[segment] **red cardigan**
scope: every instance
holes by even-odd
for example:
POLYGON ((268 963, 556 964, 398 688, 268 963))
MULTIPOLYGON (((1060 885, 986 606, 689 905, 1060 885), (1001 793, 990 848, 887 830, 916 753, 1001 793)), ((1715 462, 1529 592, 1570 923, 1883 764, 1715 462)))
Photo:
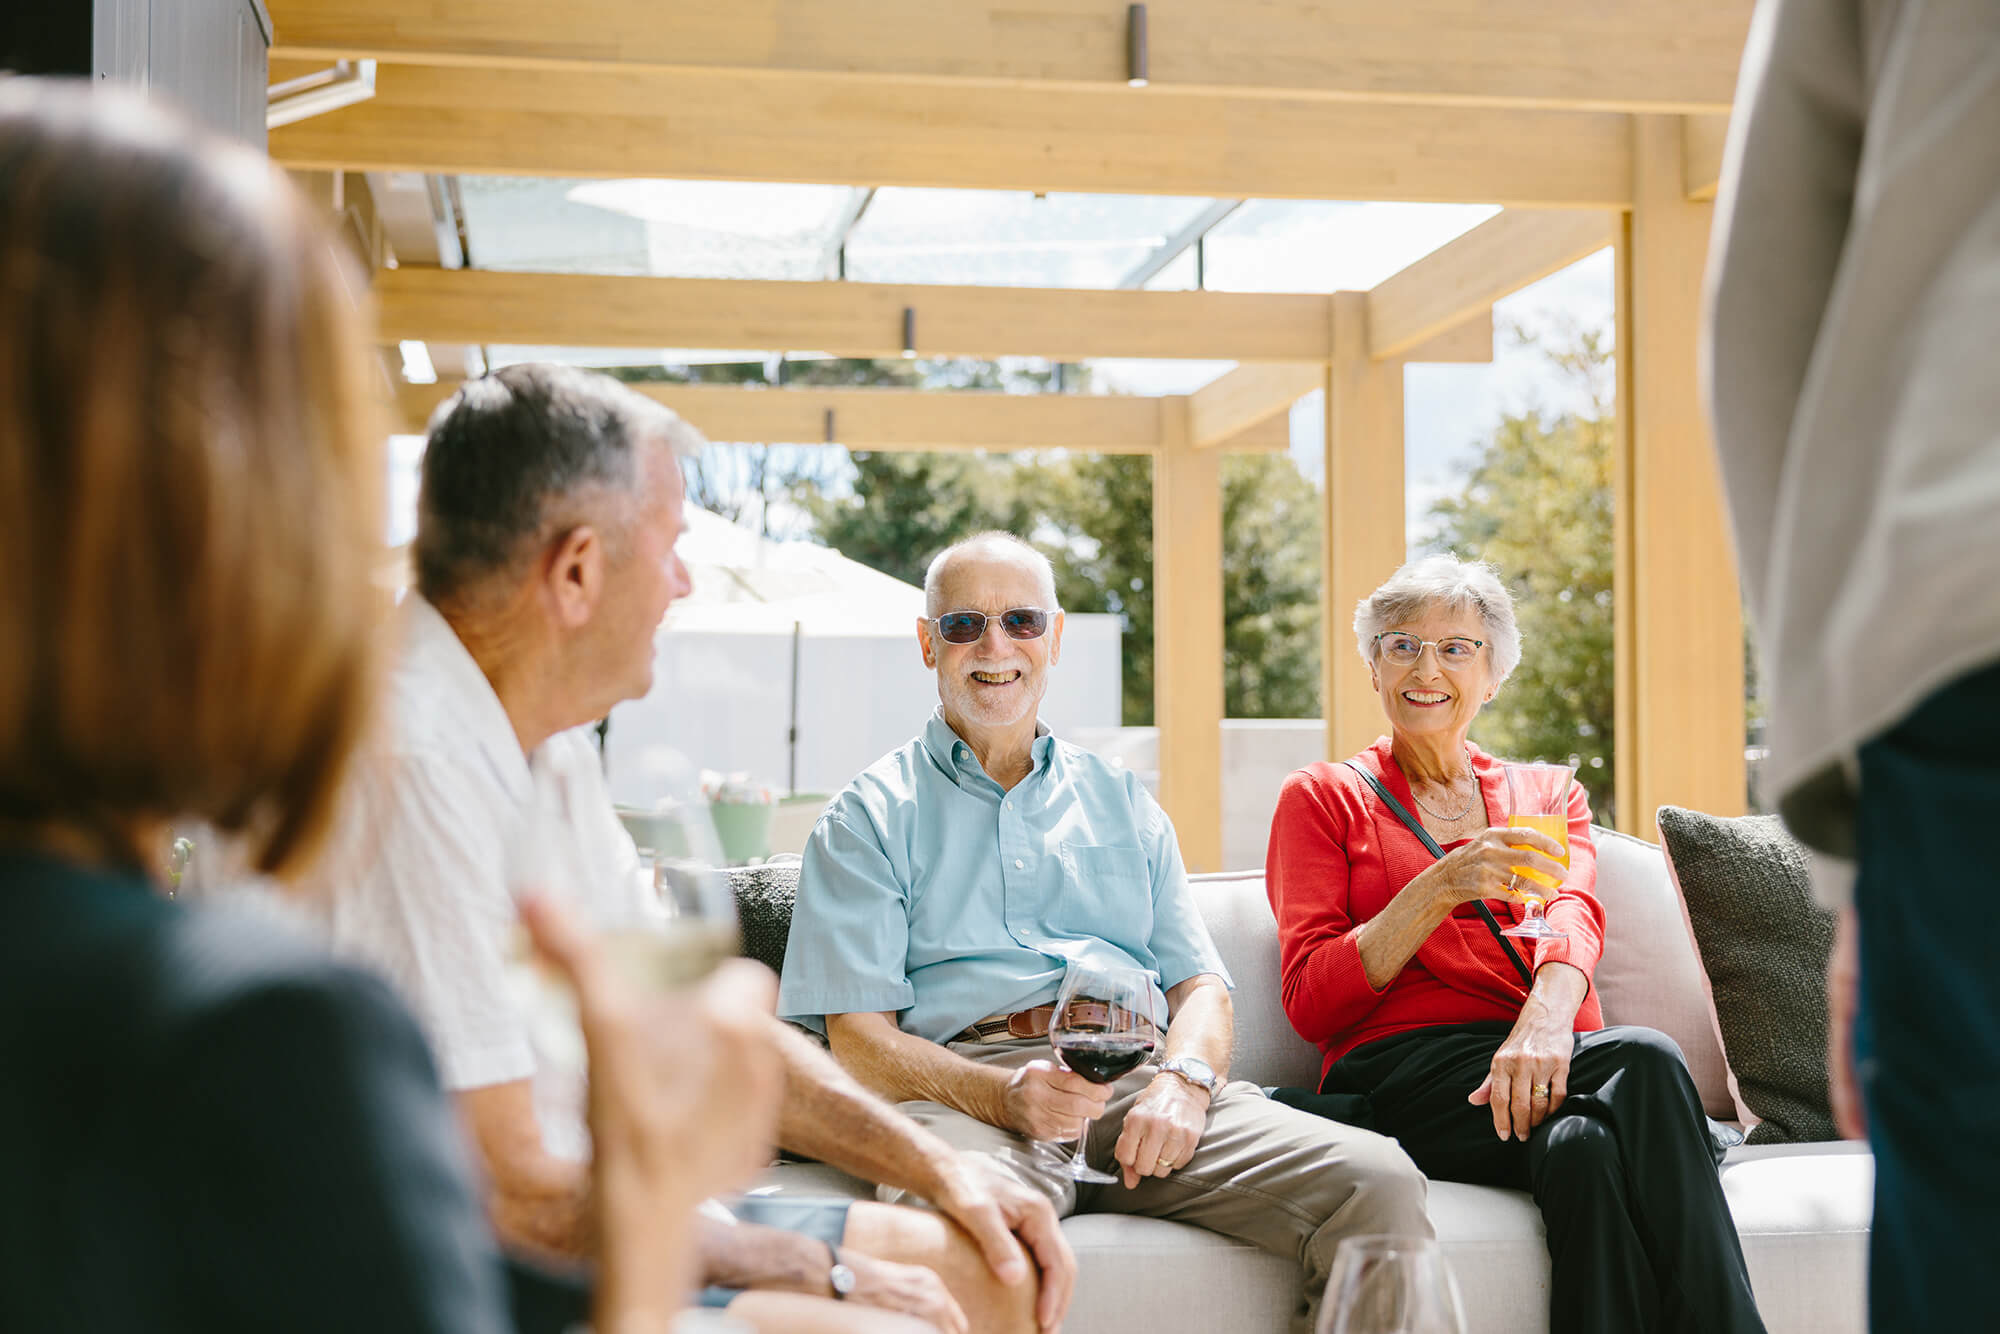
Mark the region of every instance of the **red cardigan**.
MULTIPOLYGON (((1323 1052, 1322 1074, 1354 1047, 1397 1033, 1436 1025, 1517 1018, 1529 991, 1472 904, 1461 905, 1437 927, 1399 974, 1378 992, 1368 983, 1352 933, 1434 860, 1420 841, 1348 765, 1321 762, 1292 773, 1283 787, 1273 820, 1266 866, 1267 889, 1280 933, 1283 1005, 1295 1029, 1323 1052)), ((1595 856, 1586 790, 1574 784, 1569 809, 1569 875, 1562 890, 1546 906, 1550 925, 1568 932, 1568 939, 1512 942, 1532 968, 1563 961, 1591 976, 1602 949, 1604 914, 1594 894, 1595 856)), ((1418 811, 1385 737, 1357 757, 1413 815, 1418 811)), ((1472 760, 1490 822, 1504 823, 1505 799, 1501 762, 1473 747, 1472 760)), ((1577 1032, 1604 1026, 1593 986, 1575 1019, 1577 1032)), ((1520 918, 1521 906, 1504 900, 1487 901, 1502 926, 1520 918)))

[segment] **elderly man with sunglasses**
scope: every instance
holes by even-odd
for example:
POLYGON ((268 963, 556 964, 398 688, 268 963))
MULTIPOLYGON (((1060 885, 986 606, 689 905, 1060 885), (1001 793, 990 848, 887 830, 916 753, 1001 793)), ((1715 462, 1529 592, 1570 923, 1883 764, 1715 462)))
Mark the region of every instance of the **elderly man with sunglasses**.
MULTIPOLYGON (((1068 1213, 1080 1210, 1148 1215, 1201 1225, 1303 1263, 1305 1291, 1293 1327, 1309 1330, 1340 1238, 1369 1232, 1429 1237, 1422 1176, 1392 1140, 1280 1106, 1248 1083, 1226 1081, 1233 1030, 1228 978, 1194 904, 1170 821, 1135 776, 1049 734, 1036 713, 1060 654, 1063 621, 1048 560, 1010 534, 984 533, 946 550, 930 565, 918 646, 938 681, 940 706, 919 736, 870 767, 840 794, 816 828, 806 851, 781 990, 780 1012, 826 1032, 835 1055, 857 1076, 957 1147, 986 1155, 1068 1213), (1151 975, 1156 1011, 1168 1017, 1158 1062, 1101 1086, 1061 1067, 1048 1044, 1051 1008, 1070 963, 1126 965, 1151 975), (1073 1138, 1089 1120, 1088 1157, 1119 1172, 1116 1184, 1079 1187, 1037 1143, 1073 1138)), ((1203 1327, 1226 1328, 1228 1294, 1188 1293, 1189 1304, 1220 1303, 1203 1327)))

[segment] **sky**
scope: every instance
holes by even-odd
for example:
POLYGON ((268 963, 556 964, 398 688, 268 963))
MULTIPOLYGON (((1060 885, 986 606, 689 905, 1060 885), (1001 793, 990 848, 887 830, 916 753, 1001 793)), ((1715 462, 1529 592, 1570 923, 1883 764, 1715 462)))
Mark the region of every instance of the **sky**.
MULTIPOLYGON (((776 187, 684 182, 467 181, 474 260, 486 267, 658 273, 677 276, 812 277, 850 191, 837 187, 776 187)), ((877 193, 850 240, 850 276, 857 279, 1106 287, 1212 201, 1121 196, 1036 196, 999 192, 884 190, 877 193)), ((1420 536, 1430 502, 1456 486, 1473 443, 1491 434, 1503 414, 1537 404, 1559 411, 1573 391, 1505 331, 1569 325, 1609 332, 1613 322, 1613 264, 1607 249, 1505 300, 1495 309, 1496 345, 1492 364, 1409 366, 1405 373, 1405 447, 1412 537, 1420 536)), ((1496 213, 1490 206, 1255 200, 1212 229, 1203 247, 1205 285, 1212 290, 1322 292, 1366 289, 1496 213)), ((1232 368, 1232 363, 1101 360, 1090 364, 1099 391, 1153 394, 1190 392, 1232 368)), ((489 348, 492 362, 545 358, 593 364, 753 359, 758 353, 599 349, 489 348)), ((413 530, 420 437, 400 436, 390 442, 390 541, 406 542, 413 530)), ((1292 453, 1302 472, 1317 483, 1322 473, 1323 403, 1314 393, 1291 411, 1292 453)), ((1190 251, 1146 285, 1154 290, 1193 287, 1195 258, 1190 251)))

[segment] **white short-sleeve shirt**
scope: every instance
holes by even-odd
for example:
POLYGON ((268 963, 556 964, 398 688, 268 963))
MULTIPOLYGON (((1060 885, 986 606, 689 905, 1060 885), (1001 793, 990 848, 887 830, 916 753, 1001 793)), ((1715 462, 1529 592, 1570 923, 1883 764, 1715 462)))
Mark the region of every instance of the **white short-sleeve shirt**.
POLYGON ((596 748, 585 729, 559 733, 525 755, 501 701, 448 622, 424 599, 411 592, 397 611, 398 654, 387 685, 384 714, 354 761, 327 853, 313 873, 311 901, 338 953, 374 965, 396 984, 427 1030, 446 1088, 458 1091, 534 1077, 536 1110, 550 1151, 574 1158, 587 1154, 581 1080, 538 1061, 506 971, 518 923, 507 879, 510 842, 525 825, 564 821, 570 836, 539 853, 567 872, 565 890, 582 896, 642 894, 637 853, 611 806, 596 748))

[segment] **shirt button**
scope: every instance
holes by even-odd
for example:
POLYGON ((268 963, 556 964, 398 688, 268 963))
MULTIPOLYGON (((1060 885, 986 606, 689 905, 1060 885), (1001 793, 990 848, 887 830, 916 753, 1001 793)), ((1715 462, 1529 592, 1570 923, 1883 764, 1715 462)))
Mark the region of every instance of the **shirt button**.
POLYGON ((1024 869, 1024 860, 1016 858, 1014 862, 1015 869, 1024 869))

